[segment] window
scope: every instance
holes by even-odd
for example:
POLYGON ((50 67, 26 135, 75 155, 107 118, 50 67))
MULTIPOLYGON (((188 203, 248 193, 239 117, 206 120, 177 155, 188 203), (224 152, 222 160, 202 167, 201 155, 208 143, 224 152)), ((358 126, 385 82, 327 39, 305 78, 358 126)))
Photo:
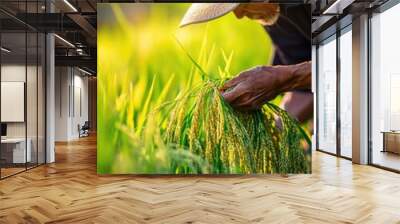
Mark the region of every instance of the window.
POLYGON ((352 36, 351 25, 343 30, 340 39, 340 85, 340 129, 340 154, 345 157, 352 158, 352 36))
POLYGON ((317 106, 318 114, 318 149, 324 151, 332 153, 336 153, 336 89, 336 40, 334 35, 324 43, 320 44, 317 51, 318 57, 318 69, 317 98, 318 102, 317 106))
POLYGON ((398 21, 400 21, 400 4, 399 4, 381 13, 373 15, 371 19, 371 78, 370 117, 371 123, 370 128, 370 135, 372 143, 371 156, 373 164, 397 170, 400 170, 400 101, 398 97, 400 96, 400 71, 399 60, 400 44, 398 40, 400 39, 400 32, 394 27, 398 27, 398 21))

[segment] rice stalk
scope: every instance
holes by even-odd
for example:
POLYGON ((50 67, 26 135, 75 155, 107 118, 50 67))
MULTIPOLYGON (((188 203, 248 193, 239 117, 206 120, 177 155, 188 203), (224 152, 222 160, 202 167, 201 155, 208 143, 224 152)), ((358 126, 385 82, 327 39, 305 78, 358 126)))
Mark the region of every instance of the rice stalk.
POLYGON ((199 87, 187 94, 177 102, 169 119, 165 137, 166 144, 175 144, 204 159, 209 165, 206 173, 237 173, 241 174, 260 173, 304 173, 309 172, 309 163, 306 158, 306 152, 302 147, 301 141, 309 139, 302 132, 298 123, 284 111, 275 105, 268 103, 260 110, 248 112, 241 112, 233 109, 222 97, 219 90, 218 81, 207 80, 199 87), (282 131, 277 127, 276 116, 282 121, 282 131))

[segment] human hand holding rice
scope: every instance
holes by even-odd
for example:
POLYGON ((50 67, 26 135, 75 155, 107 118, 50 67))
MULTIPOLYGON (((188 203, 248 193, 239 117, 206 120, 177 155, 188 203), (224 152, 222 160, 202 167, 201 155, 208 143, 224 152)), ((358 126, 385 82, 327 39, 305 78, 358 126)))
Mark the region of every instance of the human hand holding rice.
POLYGON ((278 95, 284 92, 296 90, 301 90, 310 89, 311 85, 311 62, 305 62, 303 63, 286 66, 259 66, 242 72, 234 78, 226 82, 221 89, 223 98, 234 107, 243 110, 252 110, 259 109, 267 102, 273 99, 278 95))

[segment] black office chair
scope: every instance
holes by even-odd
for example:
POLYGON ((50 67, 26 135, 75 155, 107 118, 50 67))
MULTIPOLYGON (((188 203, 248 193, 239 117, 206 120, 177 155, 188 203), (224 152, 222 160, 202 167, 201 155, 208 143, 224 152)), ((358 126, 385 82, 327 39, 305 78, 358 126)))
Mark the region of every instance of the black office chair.
POLYGON ((89 136, 89 132, 90 126, 89 121, 85 121, 84 125, 80 127, 80 125, 78 125, 79 134, 79 138, 84 137, 85 137, 89 136))

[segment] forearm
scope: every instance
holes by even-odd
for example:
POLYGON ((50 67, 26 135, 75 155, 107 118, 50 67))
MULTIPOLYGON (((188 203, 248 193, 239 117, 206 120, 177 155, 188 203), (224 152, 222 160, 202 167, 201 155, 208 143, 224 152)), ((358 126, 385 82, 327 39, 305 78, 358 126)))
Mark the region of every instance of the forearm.
POLYGON ((296 90, 307 90, 311 89, 311 76, 312 78, 311 71, 311 61, 306 61, 308 62, 305 62, 293 65, 284 66, 284 70, 285 70, 284 74, 282 77, 282 92, 284 92, 296 90))

